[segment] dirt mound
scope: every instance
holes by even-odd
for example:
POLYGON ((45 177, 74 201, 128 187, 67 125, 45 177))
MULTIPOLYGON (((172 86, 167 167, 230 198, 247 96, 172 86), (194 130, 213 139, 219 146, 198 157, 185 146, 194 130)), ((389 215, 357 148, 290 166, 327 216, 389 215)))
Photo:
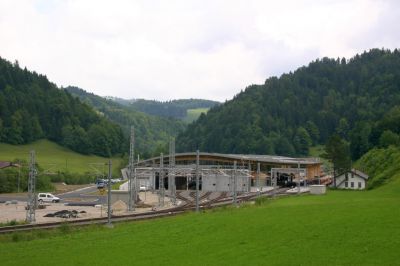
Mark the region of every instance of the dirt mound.
POLYGON ((116 201, 112 206, 112 209, 115 211, 125 211, 127 209, 127 205, 121 200, 116 201))

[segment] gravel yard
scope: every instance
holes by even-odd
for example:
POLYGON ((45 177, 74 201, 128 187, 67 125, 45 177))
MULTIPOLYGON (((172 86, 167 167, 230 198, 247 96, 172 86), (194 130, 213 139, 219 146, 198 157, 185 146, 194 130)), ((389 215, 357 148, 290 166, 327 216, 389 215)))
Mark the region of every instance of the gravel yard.
MULTIPOLYGON (((36 210, 36 223, 41 223, 63 221, 69 221, 79 219, 83 219, 105 217, 107 216, 107 205, 96 205, 96 207, 90 206, 69 206, 65 205, 65 201, 61 203, 49 203, 43 204, 45 208, 36 210), (71 211, 76 211, 78 217, 76 218, 44 217, 47 215, 64 210, 71 211)), ((5 203, 0 203, 0 223, 5 223, 13 220, 20 221, 24 221, 26 218, 26 209, 25 211, 26 201, 8 201, 5 203)), ((144 204, 137 206, 135 213, 150 211, 152 210, 152 206, 156 206, 158 203, 158 196, 150 192, 140 192, 140 197, 146 207, 140 207, 144 204)), ((112 205, 113 215, 121 215, 128 214, 126 205, 119 202, 112 205)), ((168 198, 165 198, 165 208, 172 207, 168 198)), ((80 199, 68 199, 69 202, 80 202, 80 199)))

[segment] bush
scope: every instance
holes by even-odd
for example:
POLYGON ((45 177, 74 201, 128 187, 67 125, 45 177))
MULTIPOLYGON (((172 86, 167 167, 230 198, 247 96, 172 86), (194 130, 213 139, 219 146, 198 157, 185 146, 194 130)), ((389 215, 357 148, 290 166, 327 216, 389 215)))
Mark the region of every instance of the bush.
POLYGON ((362 171, 366 173, 370 176, 368 182, 368 189, 372 189, 381 185, 385 183, 395 175, 400 172, 400 164, 398 163, 400 160, 400 149, 394 146, 390 146, 385 149, 372 149, 367 153, 357 162, 355 166, 362 171))
POLYGON ((94 182, 95 178, 88 173, 81 174, 68 172, 59 172, 57 175, 51 176, 51 181, 54 182, 63 182, 67 184, 88 184, 94 182))

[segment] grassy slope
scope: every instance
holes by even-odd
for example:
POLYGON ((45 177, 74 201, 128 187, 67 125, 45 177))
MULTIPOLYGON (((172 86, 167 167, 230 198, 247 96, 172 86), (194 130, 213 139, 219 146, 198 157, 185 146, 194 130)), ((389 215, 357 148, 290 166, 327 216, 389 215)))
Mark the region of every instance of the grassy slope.
POLYGON ((268 200, 259 206, 250 206, 238 209, 230 208, 198 214, 192 213, 170 218, 126 224, 117 224, 113 230, 103 228, 87 229, 69 234, 63 234, 30 241, 10 242, 0 238, 0 256, 3 265, 38 265, 54 261, 59 265, 240 265, 399 265, 400 259, 398 248, 400 244, 400 178, 392 178, 390 183, 369 191, 328 191, 328 195, 318 196, 294 196, 276 200, 268 200))
MULTIPOLYGON (((83 173, 93 171, 89 166, 89 163, 103 163, 108 161, 108 159, 102 157, 91 155, 83 155, 72 151, 48 140, 40 140, 31 144, 25 145, 13 145, 0 143, 0 160, 5 161, 11 161, 15 159, 24 159, 29 162, 29 151, 33 149, 36 154, 36 159, 40 166, 45 169, 52 167, 51 164, 55 164, 55 168, 51 168, 51 171, 65 171, 65 169, 72 173, 83 173)), ((121 159, 117 158, 112 158, 113 170, 116 171, 121 159)))
POLYGON ((385 149, 380 149, 376 148, 371 150, 358 161, 355 165, 355 167, 369 174, 371 177, 368 182, 368 187, 371 188, 384 184, 394 178, 400 178, 400 148, 392 146, 385 149))
POLYGON ((194 109, 188 109, 187 111, 187 115, 184 119, 184 121, 190 123, 197 119, 201 114, 202 113, 207 113, 210 108, 198 108, 194 109))

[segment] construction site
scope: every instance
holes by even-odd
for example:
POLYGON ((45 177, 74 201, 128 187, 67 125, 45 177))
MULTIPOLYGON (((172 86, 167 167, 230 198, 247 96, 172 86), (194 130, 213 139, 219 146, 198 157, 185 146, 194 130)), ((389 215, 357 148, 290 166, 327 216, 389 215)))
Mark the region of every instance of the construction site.
POLYGON ((297 184, 299 191, 302 184, 304 189, 309 184, 320 183, 319 179, 323 174, 321 168, 322 164, 318 158, 295 158, 265 155, 243 155, 193 152, 185 153, 175 153, 175 139, 169 142, 169 155, 160 154, 160 156, 140 161, 134 161, 134 133, 132 128, 129 166, 121 171, 123 179, 128 180, 124 185, 120 186, 120 191, 112 191, 112 202, 119 200, 126 203, 129 211, 134 210, 137 203, 144 200, 137 196, 140 190, 149 191, 158 195, 158 207, 165 207, 166 197, 171 205, 176 206, 181 203, 178 199, 194 200, 197 210, 200 196, 205 201, 218 198, 231 198, 232 202, 236 203, 238 195, 245 195, 269 191, 273 191, 279 187, 291 188, 297 184))
POLYGON ((171 138, 168 154, 140 161, 135 159, 134 145, 135 146, 134 132, 132 127, 131 134, 129 163, 127 167, 121 170, 122 182, 118 189, 111 189, 111 161, 108 165, 109 170, 107 188, 98 191, 94 185, 79 192, 73 192, 74 198, 68 193, 61 194, 61 203, 38 204, 37 195, 35 188, 36 179, 35 158, 34 150, 30 155, 30 165, 27 202, 13 200, 4 203, 0 222, 25 219, 28 224, 33 224, 76 220, 89 221, 97 220, 110 224, 112 219, 133 219, 139 215, 151 217, 159 215, 172 214, 188 210, 199 210, 227 204, 237 204, 262 196, 275 196, 281 194, 308 192, 310 184, 321 184, 323 173, 321 169, 322 164, 318 158, 295 158, 266 155, 247 155, 208 153, 201 152, 175 153, 175 141, 171 138))

